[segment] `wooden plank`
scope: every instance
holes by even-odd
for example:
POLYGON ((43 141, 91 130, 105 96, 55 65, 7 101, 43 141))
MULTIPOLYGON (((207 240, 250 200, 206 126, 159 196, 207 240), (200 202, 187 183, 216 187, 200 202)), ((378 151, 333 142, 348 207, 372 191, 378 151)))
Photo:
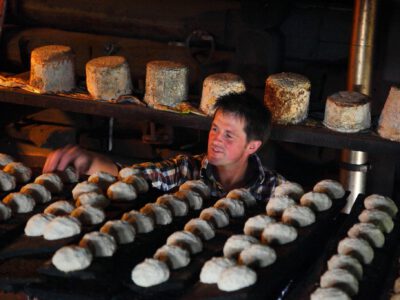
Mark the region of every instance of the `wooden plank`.
POLYGON ((146 107, 139 106, 132 104, 114 104, 105 102, 82 100, 54 95, 40 95, 17 89, 0 88, 0 102, 47 108, 55 108, 67 111, 107 117, 113 117, 126 120, 132 120, 137 121, 146 120, 164 124, 168 124, 175 127, 184 127, 196 129, 208 130, 211 123, 211 118, 190 114, 180 114, 162 111, 146 107))
MULTIPOLYGON (((206 117, 189 114, 180 114, 161 111, 146 107, 139 106, 131 104, 113 104, 105 102, 97 102, 85 100, 81 100, 53 95, 40 95, 34 94, 18 89, 0 88, 0 102, 2 102, 48 108, 57 108, 66 111, 108 117, 114 117, 118 119, 141 121, 151 121, 162 124, 166 124, 176 127, 183 127, 201 130, 208 130, 212 120, 210 117, 206 117)), ((374 132, 370 130, 363 132, 350 134, 337 132, 327 129, 318 121, 308 120, 300 125, 279 125, 275 124, 272 129, 271 140, 296 143, 339 149, 349 149, 374 153, 400 153, 400 143, 383 139, 374 132)))
POLYGON ((311 145, 339 149, 348 149, 376 153, 400 153, 400 143, 386 140, 377 135, 374 131, 370 130, 358 133, 342 133, 333 131, 326 128, 320 123, 315 124, 317 125, 302 124, 296 125, 279 125, 275 124, 271 133, 271 139, 273 140, 311 145))
POLYGON ((0 0, 0 37, 1 37, 4 21, 5 17, 6 7, 6 2, 8 1, 4 0, 0 0))

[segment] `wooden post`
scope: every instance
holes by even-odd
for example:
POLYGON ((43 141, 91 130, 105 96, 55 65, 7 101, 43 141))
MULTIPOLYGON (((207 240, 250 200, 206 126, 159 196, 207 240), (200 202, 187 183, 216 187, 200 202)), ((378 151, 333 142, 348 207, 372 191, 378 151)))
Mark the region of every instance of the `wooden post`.
POLYGON ((1 37, 4 21, 5 17, 6 7, 6 2, 8 1, 4 0, 0 0, 0 37, 1 37))

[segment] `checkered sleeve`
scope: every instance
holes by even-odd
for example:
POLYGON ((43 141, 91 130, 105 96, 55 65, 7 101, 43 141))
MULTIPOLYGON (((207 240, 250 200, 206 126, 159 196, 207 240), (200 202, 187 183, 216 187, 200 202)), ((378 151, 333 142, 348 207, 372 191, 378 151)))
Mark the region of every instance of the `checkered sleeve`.
POLYGON ((179 155, 174 158, 155 163, 149 162, 132 165, 132 167, 140 170, 143 177, 147 180, 151 181, 154 187, 163 191, 167 191, 183 183, 184 181, 189 180, 197 179, 199 175, 201 156, 195 156, 179 155))

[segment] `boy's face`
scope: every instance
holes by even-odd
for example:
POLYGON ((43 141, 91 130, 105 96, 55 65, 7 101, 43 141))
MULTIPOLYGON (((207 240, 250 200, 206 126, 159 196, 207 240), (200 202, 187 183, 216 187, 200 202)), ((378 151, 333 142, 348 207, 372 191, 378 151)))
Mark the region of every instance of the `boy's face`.
POLYGON ((215 115, 209 134, 208 143, 208 148, 207 157, 210 163, 216 166, 233 167, 238 166, 245 161, 247 161, 249 155, 255 152, 258 148, 254 150, 254 145, 252 141, 248 142, 247 140, 247 136, 244 130, 246 124, 245 120, 231 113, 218 110, 215 115))

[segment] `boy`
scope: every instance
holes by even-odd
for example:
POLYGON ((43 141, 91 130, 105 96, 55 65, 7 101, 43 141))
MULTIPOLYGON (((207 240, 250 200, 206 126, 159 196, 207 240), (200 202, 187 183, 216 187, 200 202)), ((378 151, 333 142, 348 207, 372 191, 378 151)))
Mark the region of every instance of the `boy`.
MULTIPOLYGON (((260 201, 267 201, 274 187, 284 180, 281 176, 263 167, 260 160, 256 154, 257 150, 266 142, 269 136, 271 124, 271 116, 264 104, 246 93, 241 94, 230 94, 219 98, 215 105, 216 109, 209 134, 207 154, 191 156, 183 155, 157 163, 143 163, 132 166, 140 169, 143 176, 152 182, 153 186, 162 190, 166 191, 188 180, 202 179, 211 189, 212 197, 222 197, 232 189, 245 187, 260 201)), ((78 147, 66 147, 50 154, 45 163, 43 172, 51 172, 55 170, 63 170, 70 164, 74 165, 78 172, 89 174, 102 170, 117 175, 118 169, 116 165, 106 157, 91 153, 78 147)))

